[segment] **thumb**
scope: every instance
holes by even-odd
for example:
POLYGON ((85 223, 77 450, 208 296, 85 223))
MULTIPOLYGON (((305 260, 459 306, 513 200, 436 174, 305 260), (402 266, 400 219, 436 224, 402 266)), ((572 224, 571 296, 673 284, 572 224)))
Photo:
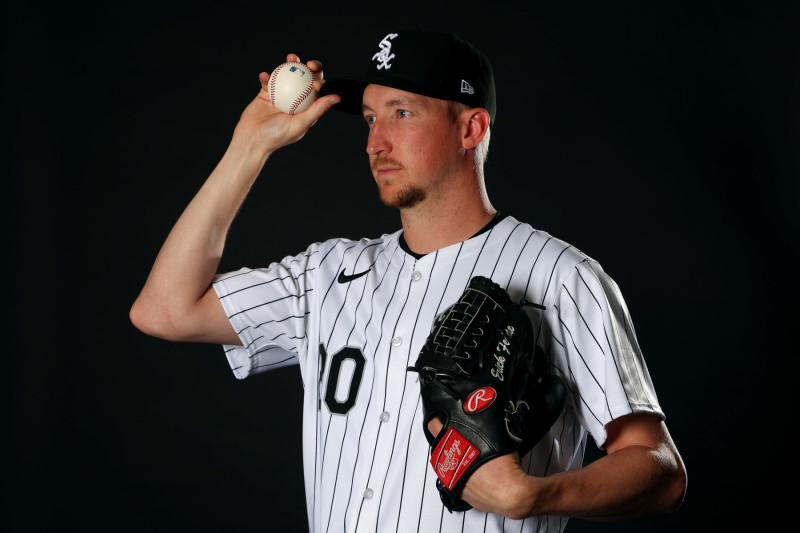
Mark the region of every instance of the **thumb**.
POLYGON ((334 106, 340 102, 341 98, 337 95, 326 95, 326 96, 318 98, 304 111, 296 115, 299 119, 301 117, 309 121, 309 125, 314 123, 334 106))

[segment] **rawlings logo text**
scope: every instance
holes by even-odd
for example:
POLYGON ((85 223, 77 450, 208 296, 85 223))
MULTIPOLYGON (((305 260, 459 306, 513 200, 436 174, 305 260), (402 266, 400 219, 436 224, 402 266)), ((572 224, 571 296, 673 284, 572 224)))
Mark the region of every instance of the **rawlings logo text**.
POLYGON ((450 471, 455 469, 462 455, 462 451, 460 447, 461 441, 457 439, 454 440, 449 449, 443 452, 444 459, 440 461, 437 467, 439 471, 442 475, 446 475, 450 471))
POLYGON ((430 462, 439 478, 446 487, 452 488, 480 454, 479 450, 472 445, 469 441, 454 428, 450 427, 435 447, 431 454, 430 462))

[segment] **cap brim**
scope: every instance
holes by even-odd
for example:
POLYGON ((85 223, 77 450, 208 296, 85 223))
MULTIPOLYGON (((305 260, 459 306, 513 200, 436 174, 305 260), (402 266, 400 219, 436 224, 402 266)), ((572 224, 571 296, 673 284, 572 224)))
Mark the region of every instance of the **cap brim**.
POLYGON ((340 95, 341 101, 332 108, 336 110, 359 115, 362 113, 362 101, 364 89, 370 82, 362 78, 342 78, 338 79, 326 80, 320 91, 319 96, 324 96, 330 94, 340 95))
POLYGON ((408 79, 401 76, 388 76, 384 74, 373 76, 351 77, 338 78, 325 81, 319 95, 337 94, 342 98, 341 102, 332 108, 337 110, 358 115, 362 114, 363 93, 367 85, 375 84, 434 98, 447 99, 446 95, 434 93, 431 88, 420 84, 415 80, 408 79))

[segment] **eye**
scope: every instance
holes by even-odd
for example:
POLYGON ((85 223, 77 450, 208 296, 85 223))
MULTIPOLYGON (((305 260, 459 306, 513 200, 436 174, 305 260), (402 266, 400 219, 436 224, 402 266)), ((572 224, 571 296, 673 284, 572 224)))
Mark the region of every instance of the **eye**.
POLYGON ((365 115, 364 118, 368 125, 372 125, 375 121, 376 120, 374 115, 365 115))
POLYGON ((397 110, 397 114, 400 118, 404 118, 410 116, 411 114, 411 112, 407 110, 402 109, 398 109, 400 110, 397 110))

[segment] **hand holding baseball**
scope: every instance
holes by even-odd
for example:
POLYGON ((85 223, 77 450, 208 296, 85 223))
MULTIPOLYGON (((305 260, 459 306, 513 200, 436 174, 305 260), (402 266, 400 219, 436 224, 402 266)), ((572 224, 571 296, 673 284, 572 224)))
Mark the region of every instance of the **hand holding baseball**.
MULTIPOLYGON (((335 104, 341 100, 338 95, 327 95, 321 98, 316 98, 302 113, 290 114, 282 111, 273 104, 270 95, 271 75, 267 72, 260 72, 259 77, 261 89, 256 97, 244 111, 234 131, 234 138, 249 144, 255 142, 259 149, 269 152, 296 141, 303 137, 310 127, 335 104)), ((313 89, 315 96, 320 89, 322 84, 322 64, 318 61, 312 60, 304 64, 314 76, 313 89)), ((294 54, 288 54, 286 63, 301 63, 300 58, 294 54)))
POLYGON ((304 63, 298 61, 284 62, 274 69, 269 77, 268 92, 270 100, 275 107, 284 113, 293 114, 301 112, 310 106, 316 98, 318 92, 314 85, 316 77, 313 71, 304 63))

